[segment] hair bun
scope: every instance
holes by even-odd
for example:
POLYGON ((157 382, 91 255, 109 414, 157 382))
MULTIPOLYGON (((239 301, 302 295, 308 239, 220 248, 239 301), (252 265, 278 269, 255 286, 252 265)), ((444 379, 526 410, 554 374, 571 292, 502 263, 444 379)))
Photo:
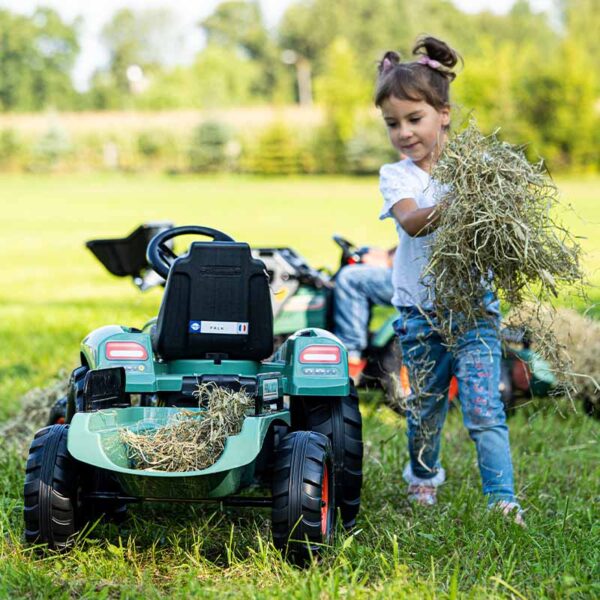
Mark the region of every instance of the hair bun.
MULTIPOLYGON (((430 59, 438 61, 441 65, 447 69, 452 69, 461 59, 460 55, 443 41, 431 36, 426 36, 418 39, 412 51, 413 55, 423 55, 429 57, 430 59)), ((453 80, 456 75, 450 71, 443 72, 453 80)))
POLYGON ((399 53, 392 51, 387 51, 379 62, 378 65, 378 74, 383 75, 392 68, 399 64, 401 59, 399 53))

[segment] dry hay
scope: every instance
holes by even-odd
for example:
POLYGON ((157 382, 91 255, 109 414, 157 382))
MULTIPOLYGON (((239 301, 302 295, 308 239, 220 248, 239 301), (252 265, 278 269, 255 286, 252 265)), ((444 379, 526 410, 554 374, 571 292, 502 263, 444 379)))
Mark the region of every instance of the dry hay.
POLYGON ((0 439, 5 440, 9 445, 28 447, 31 442, 36 431, 47 424, 51 408, 57 400, 67 395, 69 378, 65 372, 60 372, 50 384, 43 388, 32 388, 20 399, 21 409, 18 414, 4 423, 0 427, 0 439))
MULTIPOLYGON (((222 454, 227 438, 240 432, 248 409, 254 405, 254 400, 243 391, 235 392, 210 384, 198 385, 195 395, 198 399, 200 407, 207 407, 200 412, 180 409, 167 424, 136 431, 126 427, 119 431, 121 441, 126 444, 128 457, 134 468, 139 469, 174 472, 184 472, 204 469, 214 464, 222 454)), ((140 423, 142 427, 148 424, 140 423)))
POLYGON ((565 308, 554 309, 547 305, 541 306, 527 305, 511 311, 506 319, 509 324, 516 323, 526 327, 536 352, 544 355, 548 332, 554 337, 556 348, 565 355, 571 369, 569 378, 576 398, 583 400, 598 408, 600 404, 600 322, 581 315, 573 310, 565 308))
MULTIPOLYGON (((538 306, 555 298, 560 287, 569 286, 583 290, 580 262, 580 248, 568 231, 557 222, 554 216, 558 205, 558 193, 542 162, 534 164, 528 162, 521 148, 502 142, 495 133, 485 137, 473 121, 465 129, 448 140, 431 176, 446 191, 440 201, 441 210, 435 236, 432 236, 430 261, 424 273, 424 283, 432 288, 440 332, 449 345, 455 344, 457 336, 474 327, 479 319, 489 319, 483 300, 485 292, 491 290, 509 305, 518 307, 529 301, 538 306)), ((546 333, 546 354, 557 376, 570 369, 551 334, 549 329, 546 333)))

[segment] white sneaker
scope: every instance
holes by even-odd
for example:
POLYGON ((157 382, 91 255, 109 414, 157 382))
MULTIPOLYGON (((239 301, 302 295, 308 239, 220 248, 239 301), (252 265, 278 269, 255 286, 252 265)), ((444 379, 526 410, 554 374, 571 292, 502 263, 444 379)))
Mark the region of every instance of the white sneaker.
POLYGON ((520 506, 517 502, 504 500, 493 503, 489 509, 501 511, 502 515, 513 519, 514 523, 525 528, 526 524, 524 518, 524 513, 520 506))
POLYGON ((432 506, 436 504, 437 500, 437 489, 445 480, 445 472, 443 468, 439 469, 435 476, 430 479, 423 479, 416 476, 413 472, 409 462, 403 472, 403 478, 408 484, 408 499, 423 506, 432 506))
POLYGON ((437 490, 435 486, 420 484, 412 484, 408 486, 408 499, 411 501, 423 506, 432 506, 436 504, 437 500, 437 490))

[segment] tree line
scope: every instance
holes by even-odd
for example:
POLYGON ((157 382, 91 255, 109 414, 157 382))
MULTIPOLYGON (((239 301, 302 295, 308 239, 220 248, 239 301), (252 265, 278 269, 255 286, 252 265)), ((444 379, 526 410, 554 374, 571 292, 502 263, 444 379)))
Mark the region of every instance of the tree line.
POLYGON ((70 75, 80 50, 79 33, 82 21, 65 22, 54 9, 38 8, 30 17, 0 9, 0 111, 148 109, 208 108, 270 103, 316 103, 326 107, 329 142, 345 145, 361 127, 361 115, 370 107, 376 61, 386 49, 399 50, 406 59, 416 35, 427 32, 447 41, 463 55, 465 67, 453 85, 459 120, 473 112, 484 131, 501 126, 503 135, 512 142, 526 144, 533 155, 540 154, 559 167, 598 168, 600 79, 595 70, 600 57, 600 4, 595 0, 556 0, 552 16, 534 12, 527 0, 518 0, 506 15, 464 13, 447 0, 300 0, 290 5, 274 30, 267 27, 257 1, 221 1, 212 14, 196 25, 207 42, 190 66, 171 66, 168 54, 177 52, 179 35, 173 15, 166 9, 116 12, 102 30, 101 40, 110 55, 108 66, 95 70, 87 92, 76 91, 70 75))

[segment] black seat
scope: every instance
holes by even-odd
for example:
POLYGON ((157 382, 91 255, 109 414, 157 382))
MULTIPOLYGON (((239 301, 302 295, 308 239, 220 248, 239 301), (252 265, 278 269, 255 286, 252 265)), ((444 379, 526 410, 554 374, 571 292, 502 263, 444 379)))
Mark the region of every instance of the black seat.
POLYGON ((164 360, 217 358, 261 361, 273 353, 273 321, 268 279, 263 262, 252 258, 249 246, 244 242, 193 242, 188 253, 176 259, 170 270, 153 340, 155 350, 164 360))

